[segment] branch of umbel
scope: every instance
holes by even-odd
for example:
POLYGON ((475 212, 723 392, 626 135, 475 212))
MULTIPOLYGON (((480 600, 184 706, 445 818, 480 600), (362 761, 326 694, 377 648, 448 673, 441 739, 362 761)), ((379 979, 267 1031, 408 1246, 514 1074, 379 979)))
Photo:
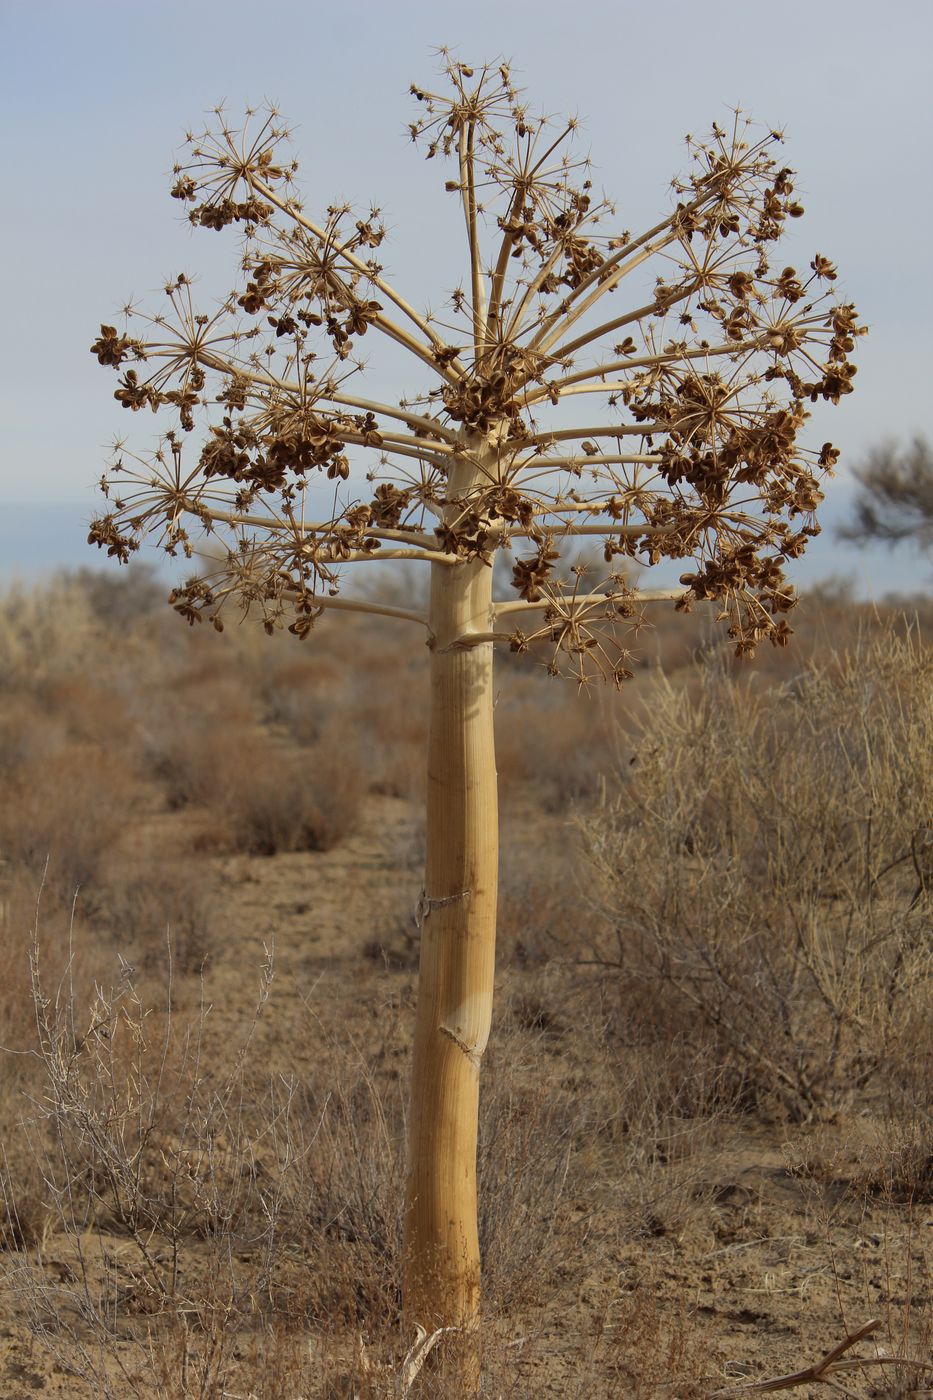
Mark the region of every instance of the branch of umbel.
MULTIPOLYGON (((708 600, 726 622, 739 654, 787 641, 794 595, 783 571, 819 530, 814 515, 839 452, 829 443, 807 448, 798 441, 813 401, 840 402, 854 387, 850 354, 862 330, 852 306, 833 296, 836 269, 819 253, 802 273, 771 258, 788 222, 802 215, 790 169, 776 160, 779 132, 755 133, 741 114, 700 142, 688 137, 689 173, 673 183, 672 208, 638 237, 613 227, 613 208, 594 193, 586 159, 574 154, 574 123, 556 127, 529 112, 504 64, 474 69, 447 55, 442 92, 412 88, 420 109, 411 137, 454 168, 445 186, 459 201, 465 226, 468 275, 442 319, 419 310, 389 282, 377 255, 386 233, 379 210, 334 205, 312 218, 299 197, 288 133, 274 109, 250 114, 236 130, 219 110, 213 128, 188 141, 171 189, 197 228, 242 230, 241 275, 227 299, 209 315, 196 308, 191 281, 182 274, 167 284, 161 310, 125 309, 122 327, 104 324, 92 352, 121 375, 115 396, 124 408, 169 417, 154 452, 139 455, 119 446, 101 483, 108 506, 91 527, 90 540, 124 563, 150 535, 170 554, 200 559, 207 534, 210 565, 172 593, 173 605, 192 624, 206 618, 219 628, 230 608, 259 613, 268 631, 285 626, 303 638, 326 607, 387 612, 363 599, 339 599, 347 566, 403 558, 446 568, 493 562, 499 549, 528 548, 513 560, 514 601, 499 599, 481 637, 540 654, 549 671, 625 680, 628 641, 644 622, 643 605, 664 595, 682 610, 708 600), (356 381, 377 372, 361 353, 386 343, 406 351, 419 376, 412 397, 395 404, 356 390, 356 381), (635 589, 632 571, 670 560, 691 561, 677 589, 635 589), (584 587, 566 551, 579 536, 596 543, 607 571, 584 587), (500 618, 536 613, 529 631, 502 632, 500 618), (589 406, 584 424, 566 420, 566 409, 583 393, 589 406), (635 291, 627 306, 618 302, 628 278, 635 291)), ((424 623, 417 608, 389 612, 424 623)))

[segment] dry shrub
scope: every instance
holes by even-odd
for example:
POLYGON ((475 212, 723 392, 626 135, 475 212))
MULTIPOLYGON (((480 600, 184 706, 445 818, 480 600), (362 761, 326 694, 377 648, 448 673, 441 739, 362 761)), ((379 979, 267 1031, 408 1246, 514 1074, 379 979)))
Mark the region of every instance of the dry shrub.
POLYGON ((645 1236, 678 1238, 713 1195, 719 1156, 733 1108, 714 1066, 695 1062, 682 1040, 620 1052, 617 1046, 596 1065, 602 1071, 591 1079, 576 1075, 576 1092, 587 1106, 578 1171, 593 1184, 601 1225, 608 1238, 617 1241, 645 1236))
POLYGON ((196 652, 173 680, 170 691, 171 698, 179 707, 179 719, 212 726, 217 725, 238 729, 255 724, 259 718, 259 707, 251 686, 252 676, 248 667, 239 668, 237 656, 213 655, 209 650, 205 653, 196 652))
POLYGON ((497 759, 501 795, 505 801, 522 788, 534 794, 540 808, 551 813, 563 812, 572 802, 586 801, 596 795, 601 777, 612 765, 612 751, 608 723, 613 707, 612 698, 607 694, 574 697, 540 670, 523 675, 517 664, 503 667, 502 689, 496 710, 497 759))
POLYGON ((4 1126, 0 1151, 0 1249, 30 1247, 43 1237, 52 1218, 40 1168, 22 1130, 21 1119, 30 1117, 44 1087, 41 1063, 37 1056, 36 1013, 32 993, 30 953, 39 910, 49 941, 48 976, 55 986, 69 989, 76 998, 87 999, 91 992, 91 976, 80 946, 86 933, 67 904, 58 901, 50 889, 40 889, 35 881, 19 872, 6 880, 0 890, 0 1121, 4 1126))
POLYGON ((0 812, 0 848, 7 860, 39 877, 47 868, 46 883, 51 891, 68 899, 81 890, 83 904, 94 900, 96 883, 134 809, 136 788, 133 776, 122 760, 103 747, 75 745, 61 748, 51 760, 40 753, 21 763, 7 787, 6 800, 0 812))
POLYGON ((678 1235, 713 1191, 719 1147, 732 1110, 714 1064, 697 1063, 685 1043, 621 1043, 611 1021, 574 968, 555 964, 511 977, 500 989, 495 1028, 486 1057, 480 1113, 480 1219, 486 1293, 496 1306, 526 1306, 552 1297, 562 1282, 606 1270, 621 1243, 643 1235, 678 1235))
POLYGON ((223 745, 231 750, 227 762, 218 762, 206 801, 212 822, 208 843, 222 849, 269 856, 281 851, 326 851, 345 838, 355 826, 365 788, 362 769, 351 744, 343 741, 338 731, 328 735, 317 747, 292 755, 254 735, 226 736, 223 745))
MULTIPOLYGON (((405 1146, 404 1078, 394 1064, 407 1045, 407 1007, 381 1008, 380 1051, 371 1059, 318 1024, 290 1049, 290 1073, 268 1079, 249 1047, 224 1069, 207 1064, 202 1053, 203 1022, 186 1025, 163 1008, 142 1005, 129 978, 83 1011, 51 987, 39 996, 47 1135, 37 1143, 47 1201, 56 1229, 55 1258, 68 1266, 57 1277, 15 1260, 12 1281, 32 1310, 33 1325, 55 1354, 108 1397, 133 1393, 183 1397, 197 1384, 208 1394, 355 1393, 341 1388, 353 1376, 359 1393, 386 1400, 398 1378, 399 1245, 405 1146), (296 1345, 311 1324, 320 1331, 322 1360, 307 1372, 308 1352, 296 1345), (351 1341, 357 1329, 367 1337, 367 1370, 351 1341), (252 1330, 267 1303, 278 1329, 252 1330)), ((654 1078, 611 1042, 608 1021, 579 1014, 589 999, 572 969, 552 964, 500 996, 497 1028, 484 1073, 480 1158, 482 1233, 489 1313, 485 1369, 495 1393, 523 1398, 557 1375, 552 1347, 505 1323, 495 1316, 545 1304, 554 1285, 586 1271, 613 1277, 612 1255, 603 1248, 634 1232, 671 1227, 672 1193, 685 1190, 687 1111, 698 1111, 698 1097, 663 1080, 660 1054, 654 1078)), ((608 1297, 601 1335, 565 1341, 560 1358, 562 1394, 609 1397, 630 1371, 635 1394, 652 1396, 662 1373, 688 1385, 697 1348, 686 1331, 651 1314, 660 1355, 644 1373, 638 1371, 636 1341, 645 1335, 648 1295, 608 1297)), ((442 1357, 426 1394, 452 1398, 458 1393, 442 1357)))
POLYGON ((627 974, 665 985, 715 1034, 723 1060, 741 1066, 755 1093, 778 1100, 793 1117, 806 1117, 849 1102, 881 1073, 890 1073, 905 1046, 904 1029, 930 1008, 931 953, 928 937, 933 849, 928 821, 933 799, 933 664, 915 635, 899 637, 889 631, 846 655, 825 657, 790 685, 765 693, 711 666, 701 696, 692 700, 670 685, 659 690, 650 721, 637 737, 633 767, 624 768, 619 793, 582 823, 592 865, 617 932, 617 950, 606 958, 627 974))
POLYGON ((318 1128, 302 1174, 293 1178, 295 1193, 290 1199, 290 1229, 306 1262, 298 1294, 303 1313, 319 1324, 371 1328, 374 1318, 389 1326, 397 1325, 400 1303, 400 1250, 405 1168, 405 1123, 400 1083, 379 1082, 374 1067, 350 1046, 331 1039, 320 1047, 318 1068, 326 1071, 305 1087, 300 1099, 302 1111, 318 1128))
POLYGON ((219 927, 218 894, 202 866, 193 861, 158 863, 121 870, 119 879, 110 883, 97 920, 113 934, 125 956, 141 963, 146 970, 153 971, 164 966, 168 947, 175 969, 182 974, 197 973, 205 969, 218 945, 219 927))
POLYGON ((495 1307, 506 1307, 539 1302, 553 1284, 560 1262, 585 1244, 585 1230, 575 1215, 573 1190, 580 1184, 570 1175, 581 1122, 581 1105, 565 1092, 544 1092, 527 1081, 528 1060, 539 1037, 519 1034, 497 1036, 485 1058, 478 1155, 479 1230, 486 1296, 495 1307))
POLYGON ((424 690, 426 682, 423 648, 412 644, 406 633, 392 633, 364 618, 347 618, 336 628, 323 621, 312 651, 299 648, 292 639, 263 639, 273 658, 255 661, 253 682, 262 719, 284 741, 306 747, 327 748, 335 729, 352 745, 365 771, 369 790, 406 798, 417 798, 422 791, 426 729, 424 690))
MULTIPOLYGON (((660 608, 652 611, 648 625, 638 633, 634 669, 660 673, 686 687, 713 662, 735 677, 755 675, 757 685, 769 687, 791 682, 802 667, 821 660, 830 652, 841 653, 857 649, 869 639, 889 632, 902 636, 913 627, 928 636, 933 616, 933 601, 928 593, 903 598, 889 597, 879 602, 862 602, 857 599, 850 581, 837 577, 824 580, 803 592, 791 619, 795 637, 788 648, 764 647, 752 658, 736 658, 731 640, 716 619, 716 607, 701 603, 690 615, 660 608)), ((629 690, 621 709, 640 708, 646 699, 646 677, 642 674, 629 690)))
MULTIPOLYGON (((140 1388, 132 1393, 187 1396, 195 1380, 218 1396, 237 1371, 235 1338, 262 1320, 270 1306, 282 1335, 269 1360, 295 1356, 283 1329, 318 1322, 337 1332, 346 1324, 398 1326, 398 1264, 405 1125, 397 1084, 391 1093, 352 1048, 323 1045, 313 1087, 288 1074, 267 1074, 253 1045, 255 1018, 224 1067, 208 1065, 203 1054, 206 1008, 186 1022, 174 1014, 171 982, 160 1007, 143 1003, 127 967, 117 987, 81 1005, 65 985, 47 984, 36 953, 33 986, 42 1077, 29 1137, 64 1268, 49 1273, 23 1256, 7 1261, 6 1274, 29 1309, 31 1325, 63 1365, 111 1396, 123 1396, 130 1373, 140 1388)), ((256 1017, 263 1013, 272 981, 271 960, 262 971, 256 1017)))
POLYGON ((53 730, 57 720, 66 727, 70 739, 80 744, 88 743, 106 747, 109 753, 131 751, 135 747, 126 695, 117 692, 112 684, 102 685, 83 674, 51 677, 37 689, 37 698, 44 712, 44 722, 53 730))
POLYGON ((35 1035, 26 959, 15 956, 8 939, 9 928, 5 920, 1 920, 3 937, 0 965, 3 993, 0 1003, 0 1121, 4 1125, 0 1144, 0 1251, 29 1248, 42 1238, 50 1219, 41 1173, 18 1125, 28 1107, 26 1096, 37 1091, 41 1083, 32 1054, 35 1035))
POLYGON ((239 735, 232 733, 217 713, 200 711, 181 704, 176 696, 168 696, 153 704, 142 727, 142 748, 146 769, 162 785, 169 808, 176 809, 207 800, 220 779, 224 765, 235 761, 239 735))
POLYGON ((327 714, 341 693, 342 683, 345 689, 345 673, 329 655, 306 654, 281 660, 264 671, 258 682, 263 718, 267 724, 282 727, 294 742, 301 745, 312 744, 320 738, 322 716, 327 714))
POLYGON ((351 741, 365 770, 370 791, 418 801, 423 795, 426 736, 426 670, 423 644, 403 630, 396 632, 362 617, 344 619, 335 627, 322 620, 320 637, 316 633, 313 653, 289 648, 288 658, 264 669, 259 684, 266 721, 285 730, 285 737, 302 745, 325 746, 335 726, 351 741))
POLYGON ((933 1106, 928 1102, 911 1114, 884 1120, 862 1157, 855 1179, 855 1186, 862 1194, 910 1206, 926 1206, 933 1203, 933 1106))
POLYGON ((255 735, 228 733, 215 741, 210 752, 217 761, 211 776, 211 784, 203 798, 210 815, 210 830, 203 844, 209 848, 269 856, 277 852, 315 848, 315 830, 316 810, 313 793, 304 773, 282 753, 255 735))
POLYGON ((15 781, 17 773, 25 767, 37 770, 44 764, 53 764, 56 756, 66 745, 66 725, 62 717, 52 718, 38 709, 33 698, 22 693, 0 696, 0 780, 7 782, 15 781))
POLYGON ((417 690, 406 684, 404 672, 399 683, 388 672, 383 676, 367 675, 364 695, 352 701, 342 720, 354 734, 366 770, 370 791, 423 804, 426 780, 427 718, 423 701, 417 690))
POLYGON ((87 568, 70 570, 60 576, 64 588, 83 595, 93 614, 105 628, 116 628, 126 632, 142 620, 147 627, 152 626, 156 614, 163 609, 169 589, 164 580, 160 580, 155 568, 148 562, 138 559, 118 571, 87 568))
POLYGON ((595 907, 581 881, 581 852, 575 831, 560 831, 561 842, 544 842, 538 831, 522 831, 517 820, 507 825, 501 860, 497 929, 498 962, 516 962, 522 965, 540 963, 559 956, 579 957, 581 950, 593 946, 604 923, 600 909, 595 907))
MULTIPOLYGON (((227 1351, 216 1351, 218 1365, 230 1381, 230 1336, 245 1324, 257 1297, 268 1296, 282 1325, 323 1325, 332 1339, 346 1326, 363 1329, 378 1342, 398 1326, 399 1256, 405 1149, 404 1083, 381 1054, 375 1063, 321 1030, 308 1042, 314 1076, 303 1084, 291 1075, 258 1092, 261 1077, 249 1057, 217 1076, 202 1062, 198 1025, 187 1031, 140 1003, 128 978, 116 992, 98 999, 83 1019, 74 1009, 40 997, 50 1141, 39 1153, 47 1188, 81 1288, 34 1278, 30 1287, 67 1318, 84 1289, 80 1322, 42 1323, 48 1343, 74 1361, 79 1342, 110 1329, 111 1346, 130 1344, 126 1332, 114 1333, 107 1299, 118 1289, 124 1312, 161 1315, 157 1343, 146 1365, 168 1367, 160 1393, 172 1394, 186 1340, 174 1326, 182 1312, 212 1336, 223 1315, 227 1351), (195 1245, 214 1262, 193 1274, 190 1261, 195 1245), (120 1259, 115 1271, 103 1270, 100 1251, 120 1259)), ((490 1060, 481 1131, 482 1231, 490 1307, 516 1308, 541 1299, 570 1253, 595 1247, 582 1180, 572 1167, 579 1139, 589 1131, 592 1111, 576 1088, 545 1095, 535 1088, 537 1037, 518 1031, 506 1035, 490 1060)), ((405 1041, 400 1017, 386 1026, 387 1051, 405 1041)))
POLYGON ((37 941, 33 951, 32 990, 43 1084, 34 1098, 28 1134, 64 1268, 49 1272, 23 1255, 8 1262, 5 1272, 29 1311, 31 1326, 63 1365, 110 1396, 124 1396, 130 1373, 142 1384, 130 1393, 189 1394, 185 1381, 201 1369, 211 1395, 229 1369, 236 1320, 256 1315, 261 1300, 273 1294, 282 1269, 290 1176, 302 1170, 314 1129, 295 1109, 296 1084, 282 1077, 264 1077, 252 1063, 251 1042, 272 982, 271 960, 262 970, 255 1017, 223 1068, 206 1065, 202 1052, 206 1007, 184 1024, 173 1013, 170 981, 161 1007, 143 1004, 127 966, 117 986, 81 1002, 69 982, 46 978, 37 941), (158 1318, 158 1344, 133 1322, 140 1317, 158 1318))
POLYGON ((270 737, 250 719, 253 707, 247 691, 227 678, 199 677, 197 685, 205 690, 192 701, 191 687, 186 689, 184 706, 177 694, 166 698, 154 711, 143 731, 149 769, 162 785, 170 808, 200 807, 209 823, 201 842, 202 848, 268 855, 281 851, 329 849, 354 829, 367 782, 358 743, 343 719, 325 715, 319 723, 316 743, 295 749, 270 737))
POLYGON ((254 707, 246 685, 210 662, 199 666, 189 666, 166 687, 146 696, 138 706, 141 750, 146 770, 163 785, 171 809, 206 801, 222 779, 224 769, 236 763, 236 754, 243 735, 254 728, 254 707))
POLYGON ((311 825, 312 837, 311 849, 328 850, 349 835, 356 827, 362 802, 368 783, 368 774, 352 726, 341 717, 335 718, 323 728, 319 744, 310 751, 306 772, 313 795, 314 813, 311 825))
POLYGON ((60 578, 29 589, 15 587, 0 596, 0 675, 4 689, 21 688, 27 691, 47 677, 65 675, 79 671, 100 639, 101 630, 89 600, 82 590, 68 587, 66 581, 60 578))
MULTIPOLYGON (((508 1058, 508 1076, 528 1097, 527 1119, 538 1124, 540 1160, 528 1164, 527 1174, 533 1182, 551 1182, 563 1137, 558 1125, 562 1113, 571 1146, 566 1191, 576 1210, 572 1222, 555 1231, 555 1245, 566 1253, 567 1239, 585 1238, 588 1267, 597 1267, 602 1254, 623 1241, 646 1235, 679 1235, 712 1192, 721 1144, 736 1109, 732 1090, 713 1059, 701 1058, 677 1026, 664 1030, 647 1018, 630 1017, 601 994, 601 975, 585 976, 571 964, 553 963, 510 976, 500 993, 498 1025, 488 1054, 497 1065, 500 1044, 508 1058)), ((496 1093, 486 1082, 483 1093, 496 1093)))

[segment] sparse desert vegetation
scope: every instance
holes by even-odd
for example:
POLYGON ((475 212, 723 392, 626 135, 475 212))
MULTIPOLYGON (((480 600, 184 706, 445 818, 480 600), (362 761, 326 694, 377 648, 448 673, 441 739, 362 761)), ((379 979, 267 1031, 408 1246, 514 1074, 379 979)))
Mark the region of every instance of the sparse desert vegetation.
MULTIPOLYGON (((484 1283, 484 1394, 513 1397, 703 1397, 805 1369, 872 1318, 882 1325, 843 1355, 868 1361, 836 1378, 862 1400, 930 1391, 933 1111, 931 1107, 931 665, 923 604, 870 608, 829 590, 803 601, 792 649, 737 663, 702 621, 658 614, 624 695, 577 696, 518 658, 501 659, 496 717, 504 827, 495 1024, 484 1067, 479 1166, 484 1283)), ((204 639, 159 608, 164 590, 142 571, 127 581, 89 573, 5 596, 0 607, 0 1019, 3 1335, 0 1393, 124 1397, 386 1397, 402 1393, 399 1255, 423 834, 423 646, 364 617, 320 627, 309 647, 244 626, 204 639)), ((441 1349, 431 1394, 456 1397, 441 1349)))

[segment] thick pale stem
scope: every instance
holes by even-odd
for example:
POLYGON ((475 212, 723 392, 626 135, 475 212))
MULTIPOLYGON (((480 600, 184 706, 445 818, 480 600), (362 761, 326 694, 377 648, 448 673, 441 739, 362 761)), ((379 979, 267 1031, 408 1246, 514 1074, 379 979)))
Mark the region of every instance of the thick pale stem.
POLYGON ((493 992, 498 851, 497 792, 493 727, 493 641, 463 647, 464 636, 489 633, 492 625, 492 570, 478 560, 453 567, 432 566, 430 621, 432 644, 425 887, 419 905, 421 953, 414 1051, 406 1207, 404 1303, 407 1320, 430 1330, 445 1325, 463 1329, 464 1395, 478 1381, 478 1342, 475 1333, 479 1305, 480 1269, 477 1222, 476 1163, 479 1067, 489 1034, 493 992))

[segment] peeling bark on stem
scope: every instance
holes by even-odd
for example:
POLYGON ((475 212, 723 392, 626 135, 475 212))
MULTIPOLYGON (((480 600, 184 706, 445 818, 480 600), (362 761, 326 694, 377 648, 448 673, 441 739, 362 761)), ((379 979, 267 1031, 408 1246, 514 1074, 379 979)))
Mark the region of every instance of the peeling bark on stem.
POLYGON ((456 644, 466 633, 489 633, 492 619, 492 570, 478 560, 451 567, 433 565, 430 622, 432 644, 425 887, 419 905, 421 951, 413 1066, 404 1252, 404 1303, 407 1323, 433 1330, 440 1326, 464 1329, 459 1344, 465 1396, 478 1384, 480 1267, 477 1225, 476 1161, 479 1066, 489 1035, 493 993, 498 852, 497 786, 493 728, 493 646, 490 640, 466 649, 456 644))

